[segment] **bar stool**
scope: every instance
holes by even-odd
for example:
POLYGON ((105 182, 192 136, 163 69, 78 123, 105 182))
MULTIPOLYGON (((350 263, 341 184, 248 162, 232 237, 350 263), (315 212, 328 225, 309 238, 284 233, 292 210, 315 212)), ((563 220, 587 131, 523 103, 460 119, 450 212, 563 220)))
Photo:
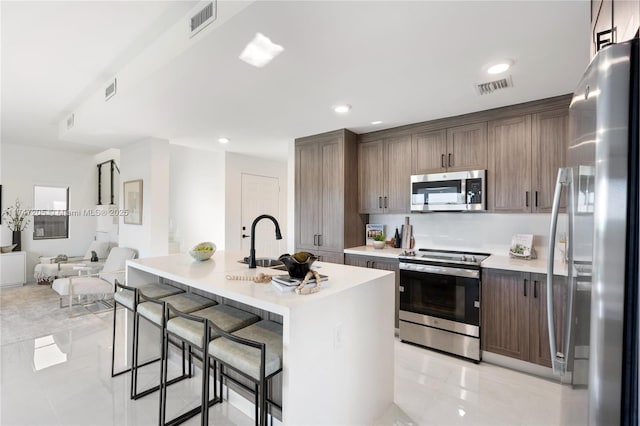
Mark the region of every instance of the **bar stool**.
POLYGON ((267 419, 267 404, 277 406, 267 395, 267 388, 272 378, 282 370, 282 355, 283 351, 282 334, 282 325, 268 320, 263 320, 230 334, 220 330, 213 324, 212 328, 222 336, 209 344, 208 352, 214 361, 214 375, 216 363, 220 364, 218 382, 221 396, 224 379, 230 380, 245 389, 253 393, 255 397, 255 425, 266 425, 267 419), (254 390, 225 373, 225 368, 233 370, 254 383, 254 390))
POLYGON ((201 405, 182 414, 167 422, 166 417, 166 402, 168 359, 163 357, 161 372, 160 415, 160 425, 177 425, 196 415, 201 412, 201 421, 203 425, 208 425, 208 407, 220 401, 217 396, 215 383, 213 400, 209 401, 209 362, 208 349, 210 341, 220 336, 213 328, 230 333, 241 329, 257 322, 260 318, 256 315, 228 305, 221 304, 187 314, 175 308, 172 304, 168 303, 165 316, 166 321, 164 343, 164 353, 168 350, 169 337, 171 336, 187 343, 190 350, 194 347, 202 352, 202 386, 201 405))
MULTIPOLYGON (((150 297, 156 298, 160 298, 184 292, 182 289, 165 284, 153 283, 149 283, 137 286, 127 286, 119 283, 117 278, 114 283, 115 285, 113 319, 112 352, 111 377, 115 377, 131 371, 131 367, 116 373, 115 370, 115 348, 116 326, 116 310, 119 305, 135 314, 137 310, 138 300, 138 291, 141 290, 150 297)), ((159 358, 143 363, 140 367, 150 364, 159 360, 159 358)))
MULTIPOLYGON (((131 399, 137 399, 147 395, 159 389, 160 385, 154 386, 143 391, 138 392, 137 388, 138 368, 142 366, 138 364, 139 340, 139 325, 141 316, 146 319, 155 326, 161 329, 163 338, 161 340, 161 351, 160 360, 164 360, 168 355, 168 349, 165 353, 164 334, 165 336, 164 326, 166 322, 166 305, 170 303, 182 312, 189 313, 209 307, 218 304, 215 301, 193 293, 183 293, 157 299, 149 297, 142 291, 138 291, 139 300, 134 318, 133 353, 133 357, 131 370, 132 374, 131 385, 131 399)), ((191 375, 191 351, 189 354, 189 374, 185 374, 185 345, 183 341, 182 346, 182 375, 171 380, 168 384, 173 384, 191 375)), ((162 363, 161 365, 161 375, 162 373, 162 363)))

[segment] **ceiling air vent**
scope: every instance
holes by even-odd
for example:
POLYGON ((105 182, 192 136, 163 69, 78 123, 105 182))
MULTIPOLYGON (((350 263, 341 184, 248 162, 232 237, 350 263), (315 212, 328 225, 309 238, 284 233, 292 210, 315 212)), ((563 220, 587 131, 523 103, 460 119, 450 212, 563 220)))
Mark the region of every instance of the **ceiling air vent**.
POLYGON ((202 9, 190 18, 190 36, 192 37, 216 19, 217 15, 217 0, 216 1, 207 3, 202 9))
POLYGON ((74 114, 72 114, 67 118, 66 122, 67 126, 67 130, 69 130, 74 127, 75 119, 75 118, 74 114))
POLYGON ((116 93, 117 85, 117 81, 115 77, 107 86, 105 89, 105 101, 106 101, 113 97, 116 93))
POLYGON ((508 88, 513 86, 513 84, 511 76, 493 81, 484 83, 480 83, 476 85, 477 92, 481 95, 490 94, 494 92, 499 90, 508 88))

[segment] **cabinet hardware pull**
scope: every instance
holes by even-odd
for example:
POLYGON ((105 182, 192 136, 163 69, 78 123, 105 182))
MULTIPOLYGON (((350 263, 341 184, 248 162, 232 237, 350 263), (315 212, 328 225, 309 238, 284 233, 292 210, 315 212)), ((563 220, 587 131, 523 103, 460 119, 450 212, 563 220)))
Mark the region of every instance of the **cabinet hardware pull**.
POLYGON ((524 287, 523 285, 524 291, 524 297, 527 297, 527 286, 528 280, 526 279, 524 279, 524 287))
POLYGON ((368 259, 366 262, 366 267, 369 268, 370 261, 368 259))
POLYGON ((538 191, 535 191, 535 207, 538 207, 538 191))
POLYGON ((386 195, 384 198, 384 208, 387 208, 388 206, 388 198, 386 195))
POLYGON ((371 266, 369 267, 374 268, 375 268, 374 264, 375 266, 375 261, 371 261, 371 266))
POLYGON ((525 194, 525 206, 528 207, 529 207, 529 191, 526 191, 525 194))
POLYGON ((538 281, 536 280, 534 280, 534 298, 537 298, 537 291, 538 281))
POLYGON ((322 241, 321 239, 322 235, 320 234, 318 234, 318 244, 316 245, 320 246, 322 245, 322 241))
POLYGON ((319 245, 317 243, 317 234, 314 234, 314 241, 313 245, 315 246, 319 245))
POLYGON ((452 155, 450 152, 448 155, 448 167, 452 167, 453 165, 452 159, 452 155))
POLYGON ((445 154, 442 154, 441 157, 441 166, 442 168, 446 168, 445 159, 445 154))
POLYGON ((247 235, 243 233, 242 236, 243 240, 245 238, 249 238, 250 236, 251 235, 247 235))
POLYGON ((382 206, 382 197, 379 197, 379 207, 381 210, 382 206))

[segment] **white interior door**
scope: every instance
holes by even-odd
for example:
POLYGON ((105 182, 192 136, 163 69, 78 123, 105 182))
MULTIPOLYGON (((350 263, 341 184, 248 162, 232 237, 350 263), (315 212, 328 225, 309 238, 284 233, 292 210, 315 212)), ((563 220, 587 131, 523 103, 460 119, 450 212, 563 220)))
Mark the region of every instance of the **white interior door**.
MULTIPOLYGON (((263 214, 271 215, 280 221, 278 216, 279 208, 279 178, 248 174, 242 173, 241 178, 241 224, 240 235, 242 252, 248 257, 250 250, 250 238, 241 236, 250 236, 252 223, 255 218, 263 214)), ((281 253, 281 243, 285 240, 276 241, 275 236, 275 226, 269 219, 263 219, 257 224, 256 229, 255 241, 256 257, 268 257, 277 258, 281 253)))

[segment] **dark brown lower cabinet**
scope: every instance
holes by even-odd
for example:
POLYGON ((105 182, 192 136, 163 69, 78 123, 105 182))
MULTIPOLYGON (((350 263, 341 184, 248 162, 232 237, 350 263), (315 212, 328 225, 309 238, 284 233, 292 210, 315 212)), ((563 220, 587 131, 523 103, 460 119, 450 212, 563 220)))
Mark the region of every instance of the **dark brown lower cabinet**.
POLYGON ((398 259, 360 255, 349 254, 345 254, 344 259, 344 264, 349 265, 370 268, 385 270, 391 271, 395 273, 395 328, 399 328, 399 263, 398 259))
POLYGON ((340 252, 320 251, 314 251, 313 253, 318 257, 318 261, 325 262, 340 264, 344 264, 344 254, 340 252))
MULTIPOLYGON (((549 367, 551 364, 547 316, 546 275, 542 274, 491 269, 483 269, 481 287, 481 345, 483 350, 549 367)), ((556 335, 556 344, 561 347, 564 312, 564 293, 566 285, 566 277, 554 276, 554 312, 556 335)))

